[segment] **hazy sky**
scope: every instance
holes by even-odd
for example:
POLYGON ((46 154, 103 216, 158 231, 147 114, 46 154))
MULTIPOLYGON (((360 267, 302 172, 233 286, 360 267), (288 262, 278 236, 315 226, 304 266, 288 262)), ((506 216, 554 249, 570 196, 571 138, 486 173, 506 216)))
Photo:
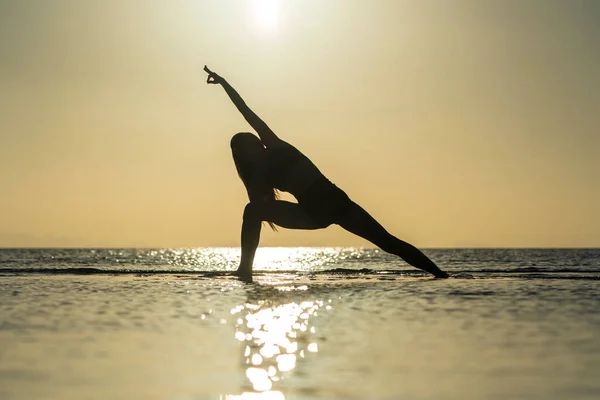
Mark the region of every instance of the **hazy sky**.
MULTIPOLYGON (((306 153, 326 175, 396 235, 421 247, 484 246, 600 246, 600 2, 594 0, 436 1, 317 0, 61 1, 0 0, 0 246, 238 246, 242 210, 248 199, 230 158, 229 139, 233 133, 250 129, 220 87, 205 84, 204 63, 225 77, 277 134, 306 153)), ((370 245, 337 227, 315 232, 282 231, 276 234, 264 229, 262 245, 370 245)))

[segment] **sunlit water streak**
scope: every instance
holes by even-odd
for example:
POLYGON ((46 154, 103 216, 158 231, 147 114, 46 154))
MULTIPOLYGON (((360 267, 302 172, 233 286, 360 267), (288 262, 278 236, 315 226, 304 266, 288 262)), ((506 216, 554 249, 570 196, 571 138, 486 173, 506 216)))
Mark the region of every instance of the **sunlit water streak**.
MULTIPOLYGON (((274 396, 272 390, 273 384, 285 378, 285 374, 295 368, 297 360, 305 357, 310 353, 318 353, 318 345, 313 337, 316 331, 310 320, 318 315, 318 309, 324 305, 322 300, 304 301, 299 304, 293 302, 279 305, 270 305, 268 301, 263 300, 256 304, 247 303, 231 310, 232 314, 237 316, 235 338, 246 344, 244 352, 245 362, 248 366, 246 374, 254 390, 258 392, 268 392, 268 398, 274 396)), ((282 286, 277 289, 284 291, 295 290, 307 290, 307 286, 282 286)))

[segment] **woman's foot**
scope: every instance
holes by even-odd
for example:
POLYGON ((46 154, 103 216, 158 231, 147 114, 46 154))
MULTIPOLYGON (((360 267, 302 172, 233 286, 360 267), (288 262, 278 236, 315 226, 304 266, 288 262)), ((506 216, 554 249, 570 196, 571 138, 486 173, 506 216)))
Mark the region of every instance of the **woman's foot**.
POLYGON ((434 272, 434 276, 437 278, 444 279, 449 278, 449 274, 446 272, 441 270, 434 272))
POLYGON ((248 268, 243 268, 240 266, 233 274, 238 277, 243 281, 247 283, 252 283, 252 278, 253 278, 252 274, 252 270, 248 268))

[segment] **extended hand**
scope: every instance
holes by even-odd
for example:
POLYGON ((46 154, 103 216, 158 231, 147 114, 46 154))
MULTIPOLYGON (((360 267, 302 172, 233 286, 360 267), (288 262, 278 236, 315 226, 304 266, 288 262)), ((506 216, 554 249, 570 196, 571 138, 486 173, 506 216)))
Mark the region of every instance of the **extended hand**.
POLYGON ((204 71, 208 73, 208 75, 206 83, 209 84, 219 84, 222 82, 222 78, 217 74, 213 72, 205 65, 204 67, 204 71))

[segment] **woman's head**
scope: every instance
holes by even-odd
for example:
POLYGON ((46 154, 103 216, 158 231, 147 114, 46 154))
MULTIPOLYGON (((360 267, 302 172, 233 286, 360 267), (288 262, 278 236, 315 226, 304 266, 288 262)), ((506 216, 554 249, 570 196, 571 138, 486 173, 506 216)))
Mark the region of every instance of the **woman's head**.
POLYGON ((258 162, 264 154, 265 147, 260 139, 252 133, 246 132, 241 132, 234 135, 231 140, 230 144, 233 156, 242 160, 252 162, 258 162))

